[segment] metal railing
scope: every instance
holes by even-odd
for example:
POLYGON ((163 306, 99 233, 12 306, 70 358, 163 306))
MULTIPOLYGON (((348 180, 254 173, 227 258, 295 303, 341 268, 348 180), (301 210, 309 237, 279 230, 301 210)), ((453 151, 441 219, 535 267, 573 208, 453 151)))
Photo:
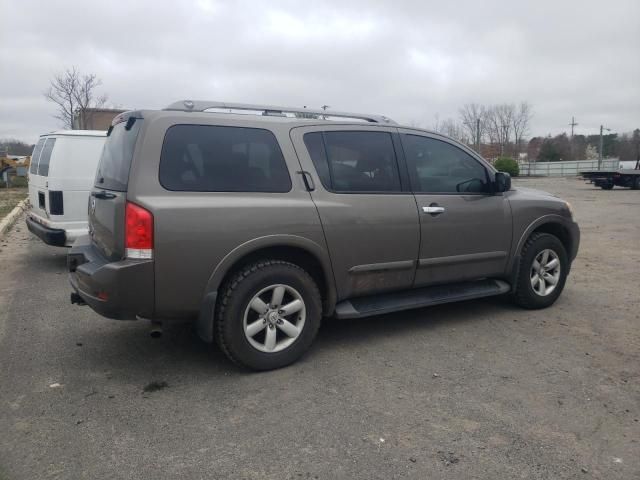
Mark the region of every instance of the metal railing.
POLYGON ((295 107, 288 107, 268 105, 259 105, 212 101, 192 100, 183 100, 172 103, 163 110, 194 112, 205 112, 215 110, 215 113, 243 113, 248 114, 255 113, 267 116, 287 116, 287 114, 293 115, 297 118, 308 118, 327 120, 358 120, 375 123, 396 124, 392 119, 382 115, 365 114, 312 109, 295 107))
MULTIPOLYGON (((561 177, 578 176, 581 171, 598 170, 598 159, 594 160, 563 161, 555 162, 525 162, 519 163, 520 172, 519 176, 540 176, 561 177)), ((601 166, 601 170, 617 170, 619 167, 619 159, 604 159, 601 166)))

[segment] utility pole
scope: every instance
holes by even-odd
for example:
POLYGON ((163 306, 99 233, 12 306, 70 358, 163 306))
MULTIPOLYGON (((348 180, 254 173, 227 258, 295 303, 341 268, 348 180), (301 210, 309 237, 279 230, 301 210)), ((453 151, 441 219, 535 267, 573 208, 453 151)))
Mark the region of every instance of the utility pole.
POLYGON ((568 125, 571 126, 570 148, 570 160, 574 160, 573 150, 574 144, 573 146, 574 128, 579 123, 575 122, 575 119, 572 115, 572 118, 571 123, 568 125))
POLYGON ((572 115, 572 120, 569 126, 571 126, 571 139, 573 139, 574 133, 574 127, 578 125, 580 125, 579 124, 575 122, 575 119, 572 115))
POLYGON ((480 153, 480 118, 477 118, 476 121, 476 151, 479 155, 480 153))
MULTIPOLYGON (((331 107, 330 106, 325 104, 321 106, 321 109, 326 112, 327 109, 331 107)), ((328 119, 327 118, 326 115, 323 115, 322 118, 324 120, 328 119)))
POLYGON ((603 157, 603 130, 612 131, 608 128, 602 126, 601 124, 600 129, 599 148, 598 169, 599 170, 601 170, 601 168, 603 157))

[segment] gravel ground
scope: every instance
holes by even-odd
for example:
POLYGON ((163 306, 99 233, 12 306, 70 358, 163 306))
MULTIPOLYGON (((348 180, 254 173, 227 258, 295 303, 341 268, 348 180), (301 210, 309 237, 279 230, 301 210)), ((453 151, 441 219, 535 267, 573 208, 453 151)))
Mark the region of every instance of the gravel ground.
POLYGON ((0 245, 0 478, 5 479, 262 478, 350 478, 623 479, 640 478, 640 192, 620 189, 601 191, 574 179, 528 179, 514 182, 560 194, 573 203, 582 231, 582 246, 565 291, 555 306, 544 311, 523 311, 498 298, 447 305, 362 320, 325 322, 310 353, 292 367, 259 375, 238 370, 217 350, 198 341, 187 324, 171 326, 160 340, 151 339, 144 322, 118 322, 102 319, 87 308, 69 305, 64 250, 48 247, 29 235, 22 221, 0 245))

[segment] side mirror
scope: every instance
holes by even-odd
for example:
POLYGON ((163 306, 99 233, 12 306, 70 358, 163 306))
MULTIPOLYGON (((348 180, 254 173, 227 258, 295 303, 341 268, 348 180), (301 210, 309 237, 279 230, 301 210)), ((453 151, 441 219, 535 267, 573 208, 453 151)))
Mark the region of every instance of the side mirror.
POLYGON ((503 172, 497 172, 495 175, 495 192, 505 192, 511 190, 511 177, 509 173, 503 172))

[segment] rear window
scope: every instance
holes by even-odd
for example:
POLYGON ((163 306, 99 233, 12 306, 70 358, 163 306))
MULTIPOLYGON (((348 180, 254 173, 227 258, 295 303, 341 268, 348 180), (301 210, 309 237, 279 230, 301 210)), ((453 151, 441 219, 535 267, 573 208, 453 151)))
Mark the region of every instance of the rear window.
POLYGON ((276 139, 272 132, 262 129, 235 127, 194 125, 175 125, 167 130, 163 144, 160 162, 160 182, 166 189, 176 191, 225 192, 288 192, 291 188, 291 181, 282 152, 276 139))
POLYGON ((126 191, 127 187, 130 168, 136 141, 142 120, 132 117, 126 122, 121 122, 110 128, 97 169, 95 185, 100 188, 119 191, 126 191))
POLYGON ((35 147, 31 157, 30 170, 28 171, 32 174, 37 174, 38 162, 42 149, 46 140, 47 139, 43 138, 38 141, 35 147))
POLYGON ((56 138, 48 138, 45 143, 42 149, 38 163, 37 174, 41 176, 48 176, 51 156, 56 142, 56 138))

